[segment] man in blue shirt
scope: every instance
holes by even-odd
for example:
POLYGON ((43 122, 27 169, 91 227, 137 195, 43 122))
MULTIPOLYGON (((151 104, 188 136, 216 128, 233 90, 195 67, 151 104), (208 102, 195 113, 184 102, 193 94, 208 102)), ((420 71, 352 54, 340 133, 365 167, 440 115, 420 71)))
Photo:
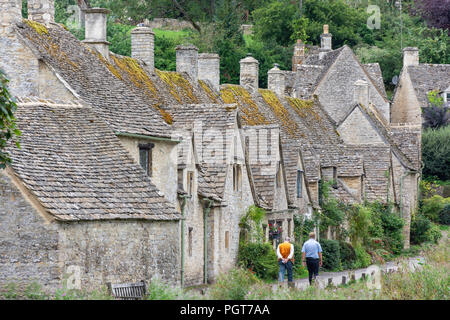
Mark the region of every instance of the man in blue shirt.
POLYGON ((311 232, 309 235, 309 240, 304 243, 302 249, 302 256, 303 266, 307 266, 308 271, 309 275, 309 282, 311 286, 313 280, 318 276, 319 272, 319 266, 322 266, 322 249, 320 243, 315 240, 315 233, 311 232))

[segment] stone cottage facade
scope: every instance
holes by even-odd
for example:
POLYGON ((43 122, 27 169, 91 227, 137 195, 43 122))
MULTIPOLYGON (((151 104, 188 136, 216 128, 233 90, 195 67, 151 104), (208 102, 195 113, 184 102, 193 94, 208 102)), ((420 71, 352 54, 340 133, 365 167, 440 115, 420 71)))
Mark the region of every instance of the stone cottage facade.
POLYGON ((132 31, 132 58, 110 53, 106 33, 107 9, 95 8, 85 10, 86 40, 80 42, 62 26, 54 22, 54 1, 28 1, 29 19, 21 19, 21 0, 0 0, 0 67, 11 81, 9 88, 20 104, 16 116, 23 134, 22 149, 7 147, 14 162, 0 173, 0 284, 13 278, 26 281, 36 279, 45 286, 56 287, 66 278, 75 279, 82 288, 98 287, 108 282, 150 280, 154 275, 171 282, 192 285, 215 281, 218 275, 233 268, 237 260, 240 218, 253 203, 267 211, 266 235, 269 239, 269 222, 282 225, 282 236, 293 235, 293 215, 310 217, 314 209, 319 210, 319 181, 336 180, 332 193, 341 200, 353 203, 367 200, 394 201, 405 219, 405 246, 409 245, 409 220, 417 201, 417 185, 420 173, 420 133, 414 128, 392 120, 398 118, 386 97, 378 64, 361 65, 349 47, 332 50, 331 34, 325 28, 321 49, 306 52, 299 41, 294 52, 295 71, 281 71, 277 65, 268 74, 268 89, 258 89, 258 61, 249 56, 241 60, 241 85, 219 84, 220 57, 215 54, 199 54, 196 47, 189 45, 176 47, 176 72, 161 71, 154 67, 154 34, 150 28, 138 27, 132 31))

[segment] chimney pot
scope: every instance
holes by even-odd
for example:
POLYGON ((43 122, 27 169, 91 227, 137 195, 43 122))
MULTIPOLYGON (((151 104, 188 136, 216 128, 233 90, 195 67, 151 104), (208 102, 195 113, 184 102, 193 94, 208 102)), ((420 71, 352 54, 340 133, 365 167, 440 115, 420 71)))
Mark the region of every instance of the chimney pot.
POLYGON ((324 51, 331 51, 332 49, 332 34, 329 33, 328 25, 324 25, 323 28, 324 33, 321 36, 321 49, 324 51))
POLYGON ((283 96, 285 93, 285 72, 279 69, 279 64, 275 63, 273 68, 272 69, 268 71, 268 89, 271 90, 277 94, 283 96))
POLYGON ((248 54, 246 58, 240 60, 240 85, 246 89, 252 92, 257 90, 258 88, 259 66, 259 62, 249 54, 248 54))
POLYGON ((28 16, 29 20, 32 20, 43 24, 48 25, 53 22, 54 22, 55 8, 54 0, 28 0, 28 16))
POLYGON ((216 91, 220 91, 220 58, 218 54, 210 53, 203 53, 198 55, 198 76, 199 80, 209 81, 216 91))
POLYGON ((0 2, 0 34, 5 32, 8 33, 13 30, 10 25, 14 23, 22 21, 22 0, 4 0, 0 2))
POLYGON ((294 47, 294 51, 292 63, 292 71, 296 72, 297 70, 297 66, 303 63, 303 61, 305 57, 305 45, 303 44, 301 39, 298 39, 296 44, 294 47))
POLYGON ((198 79, 198 48, 192 45, 181 45, 176 47, 176 71, 180 73, 185 72, 190 76, 192 80, 194 85, 197 85, 198 79))
POLYGON ((411 66, 415 66, 419 65, 419 49, 416 47, 407 47, 403 49, 403 65, 404 67, 411 66))
POLYGON ((132 57, 144 61, 150 71, 153 72, 154 70, 154 34, 151 28, 145 27, 138 27, 133 29, 131 33, 132 57))

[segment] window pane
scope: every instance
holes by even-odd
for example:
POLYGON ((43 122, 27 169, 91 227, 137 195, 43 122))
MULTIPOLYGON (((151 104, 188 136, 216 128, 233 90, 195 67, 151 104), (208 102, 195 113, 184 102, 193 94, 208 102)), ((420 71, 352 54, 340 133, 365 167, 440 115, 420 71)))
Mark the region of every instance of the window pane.
POLYGON ((140 154, 140 164, 142 168, 146 171, 147 175, 149 175, 149 165, 148 167, 149 161, 149 150, 147 149, 140 148, 139 152, 140 154))

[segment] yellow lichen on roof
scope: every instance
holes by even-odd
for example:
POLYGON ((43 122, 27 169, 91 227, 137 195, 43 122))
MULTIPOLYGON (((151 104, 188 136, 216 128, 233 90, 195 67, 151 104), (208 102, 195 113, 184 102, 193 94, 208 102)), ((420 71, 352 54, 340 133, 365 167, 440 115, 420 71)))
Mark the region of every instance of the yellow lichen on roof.
POLYGON ((119 57, 112 54, 112 58, 115 64, 122 72, 122 74, 125 73, 130 81, 139 88, 144 89, 146 94, 153 98, 158 99, 158 91, 152 81, 147 74, 135 59, 128 57, 119 57))
POLYGON ((161 108, 159 104, 158 104, 154 106, 160 113, 163 118, 167 124, 173 124, 173 117, 168 112, 161 108))
POLYGON ((199 99, 195 96, 193 88, 189 81, 184 78, 180 73, 167 71, 162 71, 155 69, 156 73, 169 87, 169 91, 176 100, 181 104, 186 103, 199 103, 199 99), (185 94, 182 95, 190 101, 184 102, 182 96, 180 96, 180 91, 185 94))
POLYGON ((115 75, 118 79, 123 80, 122 76, 118 70, 108 61, 103 57, 101 53, 97 52, 95 52, 89 48, 88 48, 93 54, 97 54, 97 55, 102 62, 103 62, 113 75, 115 75))
POLYGON ((237 85, 226 85, 221 91, 221 97, 226 104, 238 103, 241 117, 246 124, 251 126, 256 125, 260 125, 269 124, 269 121, 265 117, 259 110, 258 106, 252 98, 248 91, 242 87, 237 85))
POLYGON ((209 87, 203 80, 198 80, 200 85, 202 88, 206 93, 208 97, 212 102, 218 104, 216 103, 220 103, 219 102, 216 96, 209 87))
POLYGON ((292 118, 292 117, 280 101, 274 92, 270 90, 266 89, 259 89, 259 91, 267 105, 271 108, 275 115, 282 123, 285 128, 291 136, 295 136, 295 133, 298 132, 298 126, 296 122, 292 118))
POLYGON ((47 28, 43 25, 35 21, 24 19, 23 21, 36 31, 39 35, 47 34, 48 35, 49 33, 47 28))
POLYGON ((288 102, 300 117, 305 118, 309 116, 307 115, 311 115, 314 116, 317 120, 321 120, 318 114, 313 110, 313 106, 314 104, 313 100, 304 100, 296 98, 287 97, 288 102))

